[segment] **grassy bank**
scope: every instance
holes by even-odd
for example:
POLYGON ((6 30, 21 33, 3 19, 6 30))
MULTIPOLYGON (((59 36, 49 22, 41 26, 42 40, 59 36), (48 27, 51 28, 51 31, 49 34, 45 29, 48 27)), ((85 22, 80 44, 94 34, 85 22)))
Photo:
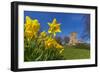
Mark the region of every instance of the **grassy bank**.
POLYGON ((86 59, 90 58, 90 49, 82 48, 70 46, 65 46, 63 54, 65 58, 65 59, 69 60, 74 59, 86 59))

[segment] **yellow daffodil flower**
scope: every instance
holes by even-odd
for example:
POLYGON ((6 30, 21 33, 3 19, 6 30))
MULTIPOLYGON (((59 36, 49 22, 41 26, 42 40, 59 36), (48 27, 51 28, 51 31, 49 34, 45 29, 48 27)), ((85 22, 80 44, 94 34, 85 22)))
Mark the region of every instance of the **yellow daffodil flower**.
POLYGON ((47 34, 46 33, 45 31, 44 31, 40 33, 40 36, 41 38, 45 38, 47 34))
POLYGON ((48 23, 49 27, 48 33, 51 33, 55 36, 57 32, 61 32, 60 28, 60 24, 58 23, 57 22, 56 18, 54 18, 52 23, 48 23))
POLYGON ((60 49, 64 47, 59 44, 58 45, 57 43, 56 48, 60 49))
POLYGON ((38 39, 38 43, 44 42, 47 37, 47 35, 45 31, 41 32, 38 39))
POLYGON ((47 38, 49 39, 45 40, 45 47, 48 48, 53 48, 56 42, 53 38, 47 38))
POLYGON ((35 20, 32 20, 32 27, 33 31, 37 33, 38 32, 40 28, 40 24, 37 19, 33 19, 35 20))
POLYGON ((37 34, 40 28, 40 25, 37 19, 32 20, 29 16, 26 16, 25 31, 25 35, 28 39, 32 39, 33 36, 34 38, 37 34))
POLYGON ((45 42, 46 49, 47 48, 54 48, 58 49, 61 54, 63 50, 64 50, 62 45, 58 44, 55 39, 51 38, 48 38, 45 42))
POLYGON ((55 46, 60 52, 61 53, 62 53, 64 49, 63 50, 63 46, 57 43, 56 42, 56 46, 55 46))

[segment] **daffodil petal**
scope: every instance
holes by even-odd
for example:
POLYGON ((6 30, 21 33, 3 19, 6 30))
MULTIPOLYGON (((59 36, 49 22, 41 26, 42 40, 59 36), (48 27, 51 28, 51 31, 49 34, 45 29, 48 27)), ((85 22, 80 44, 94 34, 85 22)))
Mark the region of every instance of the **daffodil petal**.
POLYGON ((49 31, 48 29, 48 33, 51 33, 50 29, 49 31))
POLYGON ((56 36, 56 33, 54 33, 54 36, 56 36))
POLYGON ((32 19, 28 16, 26 16, 26 24, 31 24, 32 19))
POLYGON ((52 24, 56 24, 57 23, 56 18, 54 18, 52 24))

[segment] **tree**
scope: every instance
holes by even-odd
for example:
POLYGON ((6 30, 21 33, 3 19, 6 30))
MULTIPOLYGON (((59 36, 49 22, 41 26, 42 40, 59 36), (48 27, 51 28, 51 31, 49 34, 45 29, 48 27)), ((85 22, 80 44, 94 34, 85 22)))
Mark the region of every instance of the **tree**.
POLYGON ((66 35, 63 39, 65 44, 69 42, 69 37, 67 36, 66 35))
POLYGON ((88 40, 89 40, 90 36, 90 15, 85 15, 84 17, 83 15, 84 25, 84 29, 81 37, 83 38, 81 39, 88 40))

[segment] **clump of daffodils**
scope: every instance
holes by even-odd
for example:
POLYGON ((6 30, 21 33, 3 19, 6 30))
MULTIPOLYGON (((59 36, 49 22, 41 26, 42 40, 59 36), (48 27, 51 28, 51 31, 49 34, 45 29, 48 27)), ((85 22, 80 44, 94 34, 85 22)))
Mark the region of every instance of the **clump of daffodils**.
POLYGON ((40 24, 38 20, 36 19, 32 19, 28 16, 26 16, 25 24, 24 29, 25 27, 24 32, 24 37, 25 35, 24 40, 24 49, 25 47, 24 56, 24 60, 27 61, 36 61, 51 60, 58 60, 63 59, 61 53, 62 53, 64 49, 63 46, 58 43, 57 42, 54 38, 55 37, 57 33, 61 32, 60 28, 60 24, 56 22, 58 21, 56 19, 55 17, 51 23, 48 23, 49 27, 48 32, 45 31, 39 32, 40 28, 40 24))
POLYGON ((64 50, 62 45, 58 44, 56 40, 52 38, 48 38, 45 42, 45 48, 47 49, 51 48, 55 48, 60 51, 58 52, 61 53, 62 53, 63 49, 64 50))
POLYGON ((28 40, 32 40, 31 39, 36 37, 38 32, 39 32, 40 26, 40 24, 37 19, 32 20, 29 16, 26 16, 25 29, 25 35, 28 40))

